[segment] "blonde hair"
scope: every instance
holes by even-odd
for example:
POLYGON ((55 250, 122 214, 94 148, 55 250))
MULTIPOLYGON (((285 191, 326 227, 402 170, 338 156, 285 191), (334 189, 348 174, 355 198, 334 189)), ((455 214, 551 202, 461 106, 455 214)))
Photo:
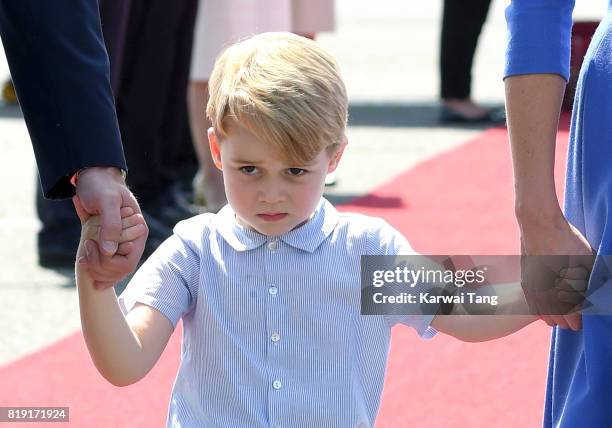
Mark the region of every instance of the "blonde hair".
POLYGON ((221 139, 226 136, 233 123, 244 127, 264 141, 276 147, 284 160, 296 164, 308 163, 324 149, 333 150, 343 141, 347 121, 348 103, 345 86, 340 76, 339 68, 334 58, 319 47, 314 41, 289 33, 263 33, 233 45, 223 52, 217 60, 209 81, 210 98, 207 107, 207 114, 217 135, 221 139))

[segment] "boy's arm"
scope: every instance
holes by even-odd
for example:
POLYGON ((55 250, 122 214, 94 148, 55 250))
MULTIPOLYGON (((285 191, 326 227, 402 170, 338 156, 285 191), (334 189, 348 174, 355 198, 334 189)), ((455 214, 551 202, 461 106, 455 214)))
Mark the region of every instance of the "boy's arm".
POLYGON ((467 303, 463 305, 455 304, 450 315, 436 315, 431 323, 432 327, 438 331, 452 336, 460 340, 468 342, 480 342, 499 338, 514 333, 537 319, 535 315, 515 315, 517 314, 529 314, 529 308, 523 294, 522 288, 518 282, 500 285, 489 285, 478 288, 478 295, 483 296, 488 295, 497 296, 500 303, 496 306, 477 304, 471 305, 467 303), (489 308, 491 312, 484 312, 489 308))
MULTIPOLYGON (((498 302, 496 306, 480 303, 469 303, 469 298, 462 304, 455 304, 449 315, 436 315, 431 324, 436 330, 468 342, 477 342, 495 339, 514 333, 540 317, 530 314, 530 310, 520 283, 509 283, 505 284, 492 284, 468 290, 480 296, 496 296, 498 302)), ((588 277, 588 272, 581 268, 567 268, 557 280, 553 290, 556 298, 572 307, 575 311, 581 303, 587 287, 588 277)))
POLYGON ((500 338, 511 334, 519 330, 538 319, 538 317, 531 315, 508 315, 504 316, 490 315, 436 315, 431 325, 436 330, 452 336, 462 341, 469 342, 481 342, 500 338))
POLYGON ((83 226, 82 237, 77 254, 76 274, 82 329, 89 352, 96 367, 103 377, 116 386, 125 386, 136 382, 146 375, 155 364, 166 345, 173 330, 172 323, 157 310, 142 304, 136 305, 125 317, 121 311, 113 288, 95 289, 93 280, 83 262, 85 255, 88 262, 96 262, 100 256, 97 246, 86 238, 91 235, 95 225, 87 221, 83 226))

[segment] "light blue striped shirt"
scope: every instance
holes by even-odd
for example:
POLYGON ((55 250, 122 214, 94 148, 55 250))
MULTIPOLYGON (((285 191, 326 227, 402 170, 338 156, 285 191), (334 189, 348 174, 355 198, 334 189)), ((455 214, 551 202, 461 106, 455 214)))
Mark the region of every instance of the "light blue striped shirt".
POLYGON ((312 218, 302 226, 279 237, 265 236, 237 225, 233 210, 228 205, 218 214, 204 214, 177 224, 172 235, 140 268, 119 300, 125 314, 137 301, 152 306, 166 316, 174 326, 183 319, 182 359, 172 393, 167 423, 168 427, 371 427, 374 423, 380 402, 390 342, 390 328, 398 322, 412 327, 424 338, 436 333, 429 325, 433 316, 360 316, 360 255, 410 254, 414 253, 403 236, 381 219, 355 214, 341 214, 323 197, 312 218))

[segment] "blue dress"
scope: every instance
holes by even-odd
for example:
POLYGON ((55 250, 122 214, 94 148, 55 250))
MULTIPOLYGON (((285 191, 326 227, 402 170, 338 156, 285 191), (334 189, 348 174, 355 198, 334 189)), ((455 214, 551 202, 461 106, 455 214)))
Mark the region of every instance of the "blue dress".
MULTIPOLYGON (((598 28, 585 57, 578 82, 572 117, 565 192, 565 215, 586 237, 598 254, 594 272, 602 265, 603 255, 612 255, 612 0, 609 0, 607 13, 598 28)), ((612 427, 612 317, 600 313, 612 313, 610 299, 603 299, 598 310, 599 315, 583 315, 583 330, 576 332, 555 328, 552 334, 544 422, 544 427, 612 427)), ((509 36, 505 76, 536 73, 557 73, 568 79, 571 18, 574 0, 513 0, 506 12, 509 30, 509 36)), ((606 290, 612 287, 612 281, 603 279, 606 290)), ((589 285, 589 294, 593 291, 593 280, 589 285)))

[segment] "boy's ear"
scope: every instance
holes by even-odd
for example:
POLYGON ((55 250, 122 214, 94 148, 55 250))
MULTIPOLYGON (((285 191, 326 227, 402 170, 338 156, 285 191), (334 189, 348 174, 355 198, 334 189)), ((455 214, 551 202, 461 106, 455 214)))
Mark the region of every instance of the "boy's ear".
POLYGON ((222 166, 221 159, 219 144, 216 134, 213 127, 208 128, 208 135, 209 145, 213 161, 216 167, 220 170, 222 170, 222 166))
POLYGON ((347 137, 345 135, 342 141, 337 149, 332 156, 329 162, 327 172, 328 174, 334 172, 338 166, 339 163, 345 149, 348 143, 347 137))

